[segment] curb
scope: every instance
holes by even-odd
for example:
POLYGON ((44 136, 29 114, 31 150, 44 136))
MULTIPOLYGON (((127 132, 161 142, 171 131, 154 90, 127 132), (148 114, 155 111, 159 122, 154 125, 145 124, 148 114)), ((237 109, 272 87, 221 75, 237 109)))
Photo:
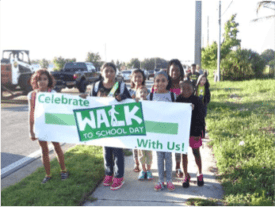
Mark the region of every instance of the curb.
MULTIPOLYGON (((5 178, 6 177, 32 162, 41 157, 41 149, 40 149, 26 157, 23 158, 13 163, 2 169, 1 170, 1 179, 5 178)), ((52 147, 51 145, 49 148, 49 153, 51 153, 54 149, 53 145, 52 147)), ((61 146, 63 146, 67 143, 62 143, 61 146)))
POLYGON ((1 99, 1 105, 2 103, 15 104, 28 104, 28 101, 26 100, 5 100, 1 99))

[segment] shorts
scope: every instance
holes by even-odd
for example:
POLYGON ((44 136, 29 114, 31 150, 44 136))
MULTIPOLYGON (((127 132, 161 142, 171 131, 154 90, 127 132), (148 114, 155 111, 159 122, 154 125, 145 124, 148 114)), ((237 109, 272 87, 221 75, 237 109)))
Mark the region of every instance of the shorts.
POLYGON ((189 145, 192 149, 196 149, 200 147, 201 145, 202 147, 202 138, 200 137, 201 138, 197 141, 194 140, 194 136, 191 136, 189 139, 189 145))

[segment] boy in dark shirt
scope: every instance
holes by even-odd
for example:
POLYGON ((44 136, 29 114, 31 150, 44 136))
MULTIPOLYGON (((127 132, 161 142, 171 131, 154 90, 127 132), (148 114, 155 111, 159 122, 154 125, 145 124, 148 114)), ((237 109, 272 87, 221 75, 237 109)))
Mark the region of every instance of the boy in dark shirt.
POLYGON ((192 64, 191 67, 191 73, 188 74, 187 79, 188 80, 193 84, 194 89, 195 91, 196 87, 197 80, 200 75, 197 71, 196 73, 196 64, 192 64))

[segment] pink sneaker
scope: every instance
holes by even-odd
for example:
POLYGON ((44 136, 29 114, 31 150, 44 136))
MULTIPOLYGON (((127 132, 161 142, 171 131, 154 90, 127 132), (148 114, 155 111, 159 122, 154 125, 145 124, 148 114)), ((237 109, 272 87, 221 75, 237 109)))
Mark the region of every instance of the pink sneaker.
POLYGON ((111 185, 113 181, 113 176, 111 176, 105 175, 105 177, 103 183, 104 186, 111 186, 111 185))
POLYGON ((160 182, 156 184, 154 188, 155 191, 159 191, 164 189, 164 182, 160 183, 162 182, 160 182))
POLYGON ((175 189, 175 187, 171 181, 167 182, 167 187, 169 191, 174 191, 175 189))
POLYGON ((121 188, 124 183, 123 178, 124 177, 120 178, 115 178, 113 179, 113 183, 110 188, 112 190, 117 190, 121 188))

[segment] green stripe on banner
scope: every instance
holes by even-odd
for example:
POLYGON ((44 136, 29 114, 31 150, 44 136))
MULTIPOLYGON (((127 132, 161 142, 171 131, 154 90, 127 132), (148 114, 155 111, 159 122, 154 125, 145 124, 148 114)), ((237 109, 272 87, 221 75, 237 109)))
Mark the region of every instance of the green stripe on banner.
POLYGON ((159 122, 147 121, 145 121, 146 132, 154 133, 167 134, 177 134, 178 132, 178 124, 176 123, 159 122))
MULTIPOLYGON (((177 134, 178 132, 178 125, 177 123, 157 122, 149 121, 145 121, 146 132, 154 133, 167 134, 177 134)), ((55 114, 45 113, 45 123, 48 124, 61 125, 72 126, 76 125, 74 115, 68 114, 55 114)))
POLYGON ((45 123, 48 124, 61 125, 74 126, 76 125, 74 115, 68 114, 55 114, 45 113, 45 123))

